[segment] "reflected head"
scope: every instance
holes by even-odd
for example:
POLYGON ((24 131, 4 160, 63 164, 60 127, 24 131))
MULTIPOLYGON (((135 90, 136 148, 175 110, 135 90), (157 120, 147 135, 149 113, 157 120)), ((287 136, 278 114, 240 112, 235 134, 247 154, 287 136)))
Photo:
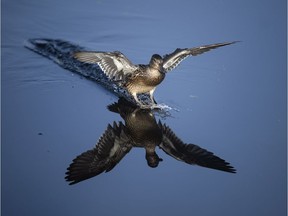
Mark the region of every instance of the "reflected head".
POLYGON ((146 154, 146 158, 148 166, 152 167, 150 168, 154 168, 158 167, 160 161, 163 161, 162 157, 161 159, 155 152, 151 154, 146 154))

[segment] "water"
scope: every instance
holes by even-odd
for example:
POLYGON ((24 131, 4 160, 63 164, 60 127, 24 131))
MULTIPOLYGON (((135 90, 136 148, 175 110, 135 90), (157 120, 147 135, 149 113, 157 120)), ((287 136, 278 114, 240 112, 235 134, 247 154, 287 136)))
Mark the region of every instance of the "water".
POLYGON ((190 1, 157 3, 153 1, 138 2, 134 1, 68 1, 34 1, 14 1, 2 1, 2 84, 2 215, 130 215, 182 215, 186 214, 203 215, 286 215, 287 198, 286 177, 287 172, 286 121, 286 34, 285 1, 261 1, 260 5, 255 1, 233 2, 229 1, 205 2, 190 1), (155 118, 168 126, 185 143, 196 144, 229 162, 238 172, 233 174, 183 163, 169 156, 159 149, 155 150, 162 160, 157 168, 152 169, 146 164, 144 148, 133 148, 112 171, 71 186, 64 179, 66 170, 74 158, 83 152, 93 148, 109 124, 123 120, 120 115, 109 111, 107 106, 118 101, 117 97, 94 82, 81 77, 60 67, 51 61, 23 47, 24 40, 37 37, 65 39, 93 50, 109 51, 120 50, 134 63, 147 63, 153 53, 162 54, 172 53, 176 48, 192 47, 212 43, 241 39, 241 43, 217 49, 196 57, 188 58, 169 74, 155 92, 157 102, 171 107, 169 115, 156 113, 155 118))

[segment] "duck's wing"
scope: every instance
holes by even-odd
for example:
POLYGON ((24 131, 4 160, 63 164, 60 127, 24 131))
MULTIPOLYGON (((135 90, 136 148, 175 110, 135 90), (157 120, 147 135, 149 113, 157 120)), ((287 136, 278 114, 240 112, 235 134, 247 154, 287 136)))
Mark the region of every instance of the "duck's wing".
POLYGON ((186 144, 181 141, 173 132, 168 126, 159 122, 158 125, 162 130, 163 136, 163 140, 159 147, 167 154, 180 161, 193 165, 197 165, 209 168, 215 169, 232 173, 236 173, 236 171, 229 163, 205 149, 193 144, 186 144))
POLYGON ((167 72, 173 69, 179 65, 183 60, 189 56, 195 56, 211 50, 212 49, 216 49, 216 48, 225 46, 236 43, 238 41, 235 41, 231 42, 219 43, 207 45, 192 48, 188 48, 180 49, 181 48, 176 49, 173 53, 165 55, 163 58, 163 67, 166 72, 167 72))
POLYGON ((118 124, 114 122, 113 126, 109 124, 106 130, 101 137, 98 142, 95 148, 87 151, 76 157, 67 169, 65 180, 71 183, 68 183, 71 185, 98 175, 104 172, 107 172, 113 169, 127 153, 131 150, 132 146, 130 143, 130 139, 126 136, 125 131, 125 126, 121 122, 118 124))
POLYGON ((125 75, 130 74, 131 74, 138 69, 138 66, 134 65, 125 55, 118 51, 112 52, 95 52, 93 51, 89 52, 85 51, 78 52, 74 53, 74 57, 78 60, 82 62, 93 64, 98 64, 99 66, 103 71, 110 79, 118 81, 123 79, 125 75))

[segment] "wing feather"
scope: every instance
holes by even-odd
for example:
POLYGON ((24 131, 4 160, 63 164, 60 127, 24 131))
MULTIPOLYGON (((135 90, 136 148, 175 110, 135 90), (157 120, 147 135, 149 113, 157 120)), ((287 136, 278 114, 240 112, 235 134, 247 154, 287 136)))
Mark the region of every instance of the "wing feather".
POLYGON ((112 52, 89 52, 83 51, 85 52, 78 52, 74 53, 74 57, 78 60, 82 62, 93 64, 98 64, 102 71, 111 79, 117 81, 119 80, 125 75, 134 73, 138 68, 137 66, 131 63, 131 62, 125 55, 118 51, 112 52))
POLYGON ((195 56, 211 50, 212 49, 216 49, 216 48, 225 46, 236 43, 238 41, 235 41, 231 42, 219 43, 207 45, 191 48, 179 49, 179 48, 174 51, 173 53, 165 55, 163 59, 163 67, 166 72, 170 71, 179 65, 183 60, 189 56, 195 56))
POLYGON ((114 122, 113 127, 109 124, 106 130, 101 137, 98 142, 95 148, 87 151, 76 157, 67 169, 66 176, 65 178, 69 183, 71 185, 98 175, 104 172, 108 172, 113 169, 130 150, 131 150, 132 146, 129 139, 125 133, 125 126, 121 122, 118 124, 114 122))
POLYGON ((158 124, 162 130, 163 134, 163 140, 159 147, 167 154, 178 160, 192 165, 194 164, 205 167, 233 173, 237 172, 229 163, 219 157, 208 151, 194 144, 186 144, 181 141, 173 132, 167 125, 162 125, 160 121, 158 124))

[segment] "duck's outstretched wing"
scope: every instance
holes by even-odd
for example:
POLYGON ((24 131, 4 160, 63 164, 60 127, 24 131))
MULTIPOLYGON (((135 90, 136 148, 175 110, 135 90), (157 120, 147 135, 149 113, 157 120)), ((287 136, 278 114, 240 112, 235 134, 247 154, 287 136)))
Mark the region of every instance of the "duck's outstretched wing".
POLYGON ((105 173, 113 169, 127 153, 131 150, 132 146, 130 143, 130 139, 126 136, 125 131, 125 126, 120 122, 118 125, 115 121, 112 127, 110 124, 109 124, 106 130, 101 137, 98 142, 95 148, 87 151, 76 157, 67 169, 65 180, 71 183, 68 183, 71 185, 98 175, 105 171, 105 173))
POLYGON ((85 51, 78 52, 74 53, 74 57, 78 60, 82 62, 93 64, 98 64, 99 66, 108 77, 113 80, 118 81, 123 79, 125 75, 130 74, 131 74, 138 69, 138 66, 134 65, 125 55, 118 51, 112 52, 95 52, 93 51, 89 52, 85 51))
POLYGON ((236 173, 236 171, 229 163, 205 149, 193 144, 184 144, 173 132, 169 127, 164 124, 162 125, 160 121, 158 124, 162 130, 163 136, 163 140, 159 147, 166 153, 176 159, 192 165, 194 164, 205 167, 215 169, 232 173, 236 173))
POLYGON ((173 53, 165 55, 163 58, 163 67, 166 72, 167 72, 173 69, 179 65, 183 60, 189 56, 195 56, 211 50, 212 49, 216 49, 216 48, 225 46, 236 43, 238 41, 232 41, 234 42, 229 42, 206 45, 192 48, 179 49, 181 48, 176 49, 173 53))

